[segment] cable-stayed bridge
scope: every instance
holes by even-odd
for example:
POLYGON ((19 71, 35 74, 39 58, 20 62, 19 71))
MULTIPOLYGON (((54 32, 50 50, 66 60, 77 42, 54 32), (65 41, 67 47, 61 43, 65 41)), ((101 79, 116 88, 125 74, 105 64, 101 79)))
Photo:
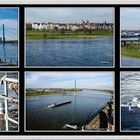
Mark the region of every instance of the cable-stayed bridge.
POLYGON ((0 26, 0 66, 3 65, 18 65, 18 43, 17 34, 18 34, 16 30, 14 29, 16 28, 5 27, 4 23, 3 25, 0 26))

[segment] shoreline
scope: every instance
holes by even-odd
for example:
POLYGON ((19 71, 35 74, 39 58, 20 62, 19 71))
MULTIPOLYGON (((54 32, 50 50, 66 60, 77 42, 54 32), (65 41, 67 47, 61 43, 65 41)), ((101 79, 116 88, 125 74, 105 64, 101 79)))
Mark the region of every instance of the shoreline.
POLYGON ((121 54, 121 56, 130 58, 140 60, 140 57, 131 56, 127 55, 121 54))
POLYGON ((99 38, 106 39, 113 39, 113 37, 111 36, 92 36, 90 37, 80 37, 72 38, 68 37, 62 38, 52 38, 44 39, 40 38, 36 39, 27 39, 26 37, 26 41, 45 41, 52 40, 50 41, 55 40, 53 41, 58 40, 77 40, 82 39, 80 40, 84 39, 88 39, 86 40, 91 39, 101 39, 99 38))
POLYGON ((122 48, 121 49, 121 55, 124 56, 132 58, 135 58, 140 59, 140 54, 139 50, 132 49, 122 48))
MULTIPOLYGON (((26 96, 28 97, 41 96, 50 96, 58 94, 74 94, 76 92, 74 91, 57 91, 47 92, 43 91, 45 92, 41 91, 43 92, 34 92, 30 93, 26 92, 26 96), (67 93, 67 92, 68 92, 69 93, 67 93)), ((77 90, 76 93, 83 91, 81 90, 77 90)))
POLYGON ((104 38, 112 37, 113 39, 113 31, 110 30, 106 31, 108 30, 96 31, 86 32, 82 31, 74 32, 73 31, 61 33, 62 32, 51 31, 53 32, 42 31, 26 30, 26 40, 56 40, 56 39, 58 40, 63 39, 61 40, 70 39, 89 39, 104 38))
MULTIPOLYGON (((26 97, 34 97, 34 96, 52 96, 52 95, 57 95, 57 94, 74 94, 75 93, 75 91, 56 91, 56 92, 50 92, 50 93, 47 93, 47 92, 37 92, 37 93, 34 93, 34 92, 33 93, 28 93, 28 92, 26 92, 26 97), (68 92, 68 93, 67 93, 68 92)), ((106 91, 106 90, 93 90, 93 91, 100 91, 100 92, 104 92, 110 95, 113 95, 113 93, 114 91, 106 91)), ((76 91, 76 94, 80 94, 80 92, 82 92, 83 91, 83 89, 80 89, 76 91)), ((92 90, 91 91, 92 91, 92 90)))
MULTIPOLYGON (((105 130, 109 128, 104 129, 106 128, 101 128, 100 124, 101 126, 100 122, 101 123, 102 120, 100 120, 100 116, 101 112, 105 114, 107 115, 105 116, 108 116, 109 104, 110 103, 112 102, 107 102, 107 104, 98 111, 91 117, 87 120, 87 122, 81 127, 84 128, 85 131, 89 130, 87 131, 92 130, 96 130, 97 131, 98 130, 106 131, 108 130, 105 130)), ((109 121, 105 122, 108 123, 108 122, 109 121)), ((109 130, 112 131, 114 130, 109 130)))

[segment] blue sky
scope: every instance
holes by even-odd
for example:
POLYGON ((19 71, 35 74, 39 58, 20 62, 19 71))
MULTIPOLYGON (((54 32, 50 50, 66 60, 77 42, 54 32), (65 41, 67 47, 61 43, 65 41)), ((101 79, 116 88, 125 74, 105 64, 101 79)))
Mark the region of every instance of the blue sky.
POLYGON ((2 37, 2 26, 4 23, 5 27, 5 34, 6 40, 17 40, 18 38, 18 8, 0 8, 0 37, 2 37))
POLYGON ((121 29, 124 30, 124 29, 129 30, 140 30, 140 8, 121 8, 121 29))
POLYGON ((25 73, 26 79, 26 88, 74 88, 74 82, 76 79, 77 83, 77 88, 91 88, 108 89, 113 89, 114 87, 114 73, 112 72, 27 72, 25 73))
POLYGON ((26 22, 47 22, 64 23, 81 23, 81 19, 86 20, 84 21, 89 20, 91 22, 103 22, 105 21, 110 22, 114 22, 114 8, 85 8, 87 7, 79 8, 65 8, 59 7, 61 8, 55 7, 56 8, 51 7, 53 8, 26 8, 26 22))

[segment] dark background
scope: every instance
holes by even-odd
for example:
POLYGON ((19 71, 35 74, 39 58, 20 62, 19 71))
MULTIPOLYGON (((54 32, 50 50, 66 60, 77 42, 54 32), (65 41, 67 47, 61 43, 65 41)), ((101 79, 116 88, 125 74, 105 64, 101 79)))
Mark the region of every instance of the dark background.
POLYGON ((19 64, 20 64, 18 68, 0 68, 0 71, 18 71, 19 73, 20 89, 19 100, 20 98, 19 106, 20 104, 19 115, 19 121, 20 123, 19 128, 19 132, 0 132, 0 135, 139 135, 140 133, 138 132, 120 132, 120 71, 139 71, 140 69, 140 68, 120 68, 120 7, 140 7, 140 5, 93 5, 89 4, 85 5, 58 5, 51 5, 47 4, 49 5, 0 5, 0 9, 2 7, 18 7, 19 9, 19 57, 20 59, 19 64), (24 60, 24 46, 25 48, 24 37, 25 34, 24 29, 24 24, 25 20, 24 16, 24 8, 26 7, 114 7, 115 9, 115 27, 114 25, 115 31, 115 67, 113 68, 64 68, 26 68, 24 65, 25 61, 24 60), (91 132, 93 131, 87 132, 81 132, 83 131, 75 132, 68 132, 64 131, 60 132, 36 132, 27 132, 23 129, 25 129, 25 125, 24 111, 25 103, 24 98, 25 100, 24 87, 25 87, 24 80, 24 72, 26 71, 111 71, 115 72, 115 132, 91 132))

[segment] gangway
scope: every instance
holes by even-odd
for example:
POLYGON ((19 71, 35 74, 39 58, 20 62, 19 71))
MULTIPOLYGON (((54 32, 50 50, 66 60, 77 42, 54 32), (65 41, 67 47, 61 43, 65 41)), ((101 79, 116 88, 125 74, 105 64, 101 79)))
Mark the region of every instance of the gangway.
POLYGON ((11 101, 13 104, 17 104, 18 106, 18 99, 16 99, 9 97, 8 89, 17 90, 16 93, 17 95, 18 91, 18 87, 19 83, 18 85, 19 81, 17 79, 11 78, 8 77, 6 73, 1 79, 0 81, 2 86, 3 84, 4 88, 4 93, 0 95, 0 98, 3 99, 4 99, 4 105, 5 109, 3 110, 5 110, 4 115, 5 123, 6 131, 9 131, 9 121, 17 125, 19 125, 19 119, 18 121, 16 120, 15 120, 9 116, 9 112, 8 108, 9 102, 7 101, 11 101))

